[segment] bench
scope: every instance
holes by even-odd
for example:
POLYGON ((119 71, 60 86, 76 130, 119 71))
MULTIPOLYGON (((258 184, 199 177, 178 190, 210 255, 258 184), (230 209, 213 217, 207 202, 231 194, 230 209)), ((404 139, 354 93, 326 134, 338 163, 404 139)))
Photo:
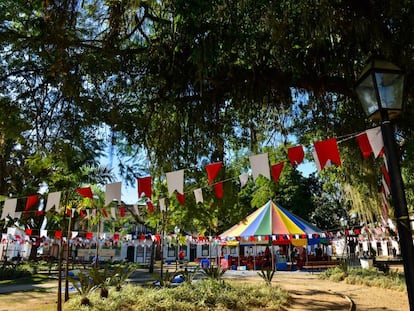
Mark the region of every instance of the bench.
POLYGON ((337 260, 330 260, 326 261, 310 261, 305 263, 302 268, 312 273, 319 270, 331 268, 338 266, 341 263, 337 260))

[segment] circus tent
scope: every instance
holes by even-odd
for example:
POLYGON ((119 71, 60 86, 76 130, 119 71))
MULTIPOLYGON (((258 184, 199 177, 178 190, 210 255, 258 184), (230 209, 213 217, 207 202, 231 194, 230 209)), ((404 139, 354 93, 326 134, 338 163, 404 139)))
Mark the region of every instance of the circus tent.
POLYGON ((270 200, 267 203, 240 222, 221 234, 220 235, 221 241, 232 241, 237 240, 241 243, 244 241, 267 241, 274 245, 293 244, 291 245, 300 246, 308 244, 316 244, 324 242, 325 233, 315 226, 309 223, 280 206, 280 205, 270 200))

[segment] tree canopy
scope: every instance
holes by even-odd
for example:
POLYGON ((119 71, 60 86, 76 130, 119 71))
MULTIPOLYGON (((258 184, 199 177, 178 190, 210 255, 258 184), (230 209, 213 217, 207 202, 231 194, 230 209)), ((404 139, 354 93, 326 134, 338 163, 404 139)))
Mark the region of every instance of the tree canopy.
MULTIPOLYGON (((414 64, 413 49, 414 5, 411 1, 401 0, 383 3, 368 1, 249 1, 191 1, 89 0, 83 1, 5 0, 0 3, 0 116, 0 191, 6 197, 36 190, 41 181, 50 181, 57 168, 63 167, 73 174, 83 166, 94 166, 109 144, 117 145, 120 155, 134 157, 144 151, 148 160, 147 171, 161 180, 165 172, 209 162, 224 161, 230 166, 235 151, 247 150, 252 154, 291 142, 294 135, 297 142, 308 146, 316 140, 353 134, 375 125, 365 117, 353 90, 354 83, 369 56, 376 55, 395 63, 405 70, 407 75, 405 112, 396 122, 410 208, 413 202, 412 159, 413 73, 414 64), (32 159, 50 160, 41 170, 25 169, 37 162, 32 159)), ((330 173, 330 183, 346 193, 341 199, 350 203, 351 209, 370 219, 379 214, 379 163, 362 161, 355 143, 345 142, 340 145, 343 162, 342 170, 330 173)), ((139 173, 123 164, 122 172, 132 181, 139 173)), ((304 183, 296 178, 290 182, 304 183)))

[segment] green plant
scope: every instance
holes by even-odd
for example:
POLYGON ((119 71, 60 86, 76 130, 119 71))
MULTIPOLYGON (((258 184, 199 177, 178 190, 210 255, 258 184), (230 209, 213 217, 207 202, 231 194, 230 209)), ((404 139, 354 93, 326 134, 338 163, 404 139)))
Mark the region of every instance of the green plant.
POLYGON ((108 264, 107 263, 102 271, 99 267, 92 267, 89 271, 89 275, 95 287, 100 289, 100 294, 102 298, 107 298, 109 293, 108 288, 110 284, 111 280, 112 271, 110 271, 110 265, 108 264))
POLYGON ((15 267, 9 266, 0 266, 0 280, 13 280, 25 277, 31 277, 32 275, 31 269, 27 266, 20 266, 15 267))
POLYGON ((207 267, 203 267, 203 270, 202 270, 205 276, 210 279, 218 281, 223 281, 222 278, 224 274, 227 270, 225 269, 223 269, 219 266, 211 266, 207 267))
POLYGON ((167 270, 163 275, 155 276, 156 281, 158 281, 155 283, 159 283, 159 286, 164 287, 169 287, 174 279, 178 274, 178 272, 170 272, 167 270))
POLYGON ((132 273, 136 270, 135 266, 131 264, 127 264, 126 266, 119 265, 115 267, 110 278, 109 285, 114 286, 118 292, 132 273))
POLYGON ((283 308, 288 302, 288 293, 284 290, 277 286, 268 287, 255 284, 232 285, 227 283, 223 284, 210 279, 205 279, 192 284, 184 283, 177 287, 172 288, 168 287, 153 288, 126 285, 118 292, 113 292, 110 299, 102 300, 97 293, 92 293, 89 297, 93 306, 92 308, 82 308, 80 305, 80 297, 75 297, 65 304, 65 310, 92 310, 99 311, 126 310, 142 311, 153 310, 175 311, 179 310, 198 311, 207 311, 230 310, 244 311, 251 310, 284 310, 283 308))
POLYGON ((338 266, 342 271, 343 272, 346 274, 348 273, 349 267, 349 260, 348 258, 345 258, 341 259, 338 266))
POLYGON ((82 273, 77 274, 77 279, 71 277, 67 277, 82 298, 81 299, 81 305, 90 305, 90 301, 88 297, 87 297, 92 291, 96 289, 96 286, 91 279, 88 274, 82 273))
POLYGON ((261 269, 261 271, 256 273, 265 281, 265 282, 267 286, 271 286, 271 284, 275 271, 269 267, 268 266, 265 270, 261 269))
POLYGON ((183 276, 185 282, 189 284, 191 284, 193 281, 195 277, 199 270, 199 267, 196 267, 192 270, 188 270, 186 267, 183 272, 182 270, 181 273, 183 276))

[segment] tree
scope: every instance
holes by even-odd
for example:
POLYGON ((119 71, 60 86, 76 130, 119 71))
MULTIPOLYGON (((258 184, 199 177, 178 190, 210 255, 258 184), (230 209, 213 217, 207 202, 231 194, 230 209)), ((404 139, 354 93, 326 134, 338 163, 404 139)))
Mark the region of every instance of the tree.
MULTIPOLYGON (((301 142, 362 131, 372 123, 367 122, 353 91, 354 82, 368 55, 378 54, 406 69, 409 82, 413 76, 412 38, 411 29, 414 24, 413 6, 402 0, 381 4, 357 1, 320 2, 316 1, 241 1, 233 3, 226 1, 81 1, 47 2, 36 0, 29 3, 20 0, 1 2, 0 7, 1 63, 0 67, 1 101, 8 100, 36 131, 36 136, 30 130, 23 136, 29 146, 46 153, 64 140, 69 141, 86 154, 96 156, 104 148, 103 139, 94 137, 98 129, 109 128, 114 135, 120 151, 133 155, 144 149, 157 174, 199 163, 204 157, 212 162, 225 159, 230 146, 245 147, 256 153, 262 144, 281 132, 287 139, 294 128, 301 142)), ((403 157, 412 136, 412 106, 407 104, 407 112, 397 121, 403 157)), ((344 165, 344 175, 351 173, 350 185, 364 198, 374 186, 370 177, 366 179, 362 168, 355 173, 344 165), (356 187, 351 180, 361 180, 370 185, 365 189, 356 187)), ((414 88, 407 83, 408 103, 412 101, 414 88)), ((123 169, 132 181, 133 170, 123 169)), ((340 184, 343 189, 347 183, 339 177, 340 184)), ((405 173, 410 176, 410 165, 405 173)))

